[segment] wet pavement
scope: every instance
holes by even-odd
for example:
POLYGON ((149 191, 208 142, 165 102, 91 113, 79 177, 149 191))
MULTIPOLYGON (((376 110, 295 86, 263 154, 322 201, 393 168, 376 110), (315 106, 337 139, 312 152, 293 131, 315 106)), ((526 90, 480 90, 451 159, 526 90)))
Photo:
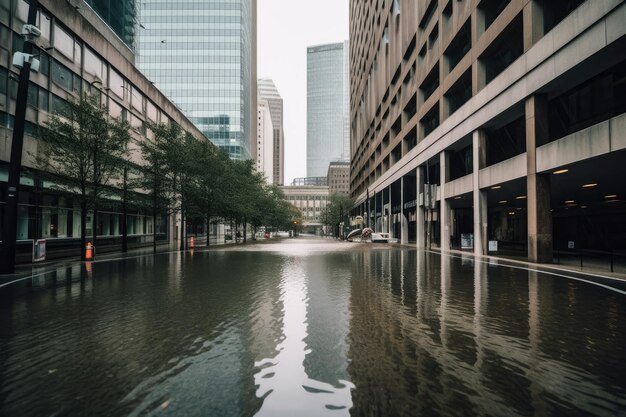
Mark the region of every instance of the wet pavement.
POLYGON ((322 239, 290 239, 278 243, 183 253, 167 253, 87 264, 71 263, 0 289, 0 416, 132 416, 155 415, 188 416, 499 415, 620 415, 626 407, 626 293, 608 280, 590 280, 581 275, 528 270, 521 265, 481 261, 462 256, 449 256, 384 245, 349 244, 322 239))

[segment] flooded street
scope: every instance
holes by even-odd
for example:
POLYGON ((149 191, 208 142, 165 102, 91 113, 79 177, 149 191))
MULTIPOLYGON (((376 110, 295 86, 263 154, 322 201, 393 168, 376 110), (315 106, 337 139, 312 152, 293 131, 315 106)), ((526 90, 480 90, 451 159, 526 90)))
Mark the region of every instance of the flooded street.
POLYGON ((626 295, 604 287, 538 272, 383 245, 358 245, 319 239, 290 239, 283 242, 188 254, 171 253, 64 268, 0 290, 0 416, 115 416, 128 415, 211 416, 522 415, 618 415, 626 409, 626 295))

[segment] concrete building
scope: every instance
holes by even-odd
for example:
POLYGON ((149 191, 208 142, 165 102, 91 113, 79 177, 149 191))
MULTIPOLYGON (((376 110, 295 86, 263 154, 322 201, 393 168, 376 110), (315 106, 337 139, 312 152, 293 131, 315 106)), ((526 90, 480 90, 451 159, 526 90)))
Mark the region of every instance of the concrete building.
MULTIPOLYGON (((41 36, 37 41, 40 64, 39 72, 31 72, 25 127, 21 181, 17 220, 18 260, 31 260, 32 240, 46 239, 49 259, 57 253, 76 249, 80 243, 80 210, 76 199, 55 189, 52 181, 37 168, 34 157, 40 145, 35 135, 38 126, 46 120, 50 114, 62 112, 66 101, 84 92, 101 95, 101 100, 113 117, 124 117, 132 126, 131 162, 141 164, 141 157, 136 143, 145 140, 149 133, 144 126, 149 122, 176 123, 199 140, 206 140, 202 134, 134 65, 133 51, 120 37, 116 36, 107 23, 89 7, 74 8, 68 1, 40 0, 39 25, 41 36)), ((28 15, 28 3, 24 0, 0 2, 0 56, 4 57, 0 63, 0 219, 4 212, 17 90, 18 68, 8 64, 14 52, 22 50, 21 32, 28 15)), ((172 241, 176 238, 175 219, 162 214, 154 225, 151 213, 131 205, 127 223, 130 247, 151 244, 153 231, 156 227, 159 241, 172 241)), ((100 250, 120 247, 122 210, 120 201, 113 198, 103 203, 100 212, 97 227, 100 250)), ((89 216, 86 227, 89 237, 94 227, 89 216)))
POLYGON ((257 131, 256 170, 263 174, 268 184, 274 184, 274 131, 269 104, 267 99, 260 98, 258 102, 257 131))
POLYGON ((297 186, 284 186, 280 187, 287 201, 302 212, 303 231, 318 234, 322 234, 325 230, 325 219, 324 217, 329 200, 329 187, 324 185, 301 185, 297 186))
POLYGON ((315 46, 307 48, 307 177, 320 177, 326 174, 329 162, 337 160, 349 160, 349 103, 348 86, 349 82, 348 49, 348 41, 340 43, 315 46))
POLYGON ((528 257, 532 261, 552 262, 554 250, 626 251, 626 99, 626 5, 623 0, 390 0, 374 2, 350 1, 351 145, 351 192, 358 202, 353 215, 362 215, 373 228, 389 231, 404 242, 416 240, 418 248, 426 245, 473 250, 476 254, 507 253, 528 257))
POLYGON ((278 91, 272 79, 258 79, 258 88, 259 96, 268 101, 273 127, 273 172, 272 183, 278 185, 284 185, 284 143, 285 137, 283 125, 283 100, 278 91))
POLYGON ((330 194, 343 194, 350 195, 350 163, 348 162, 338 161, 329 163, 327 178, 330 194))
POLYGON ((328 181, 327 177, 303 177, 299 178, 294 178, 292 181, 291 185, 294 186, 303 186, 307 185, 322 186, 326 186, 328 185, 328 181))
POLYGON ((151 81, 172 100, 203 133, 215 144, 229 153, 232 159, 256 159, 255 153, 257 97, 256 80, 256 0, 234 0, 226 2, 217 0, 180 0, 172 3, 156 0, 144 0, 140 10, 143 29, 139 35, 138 66, 151 81))

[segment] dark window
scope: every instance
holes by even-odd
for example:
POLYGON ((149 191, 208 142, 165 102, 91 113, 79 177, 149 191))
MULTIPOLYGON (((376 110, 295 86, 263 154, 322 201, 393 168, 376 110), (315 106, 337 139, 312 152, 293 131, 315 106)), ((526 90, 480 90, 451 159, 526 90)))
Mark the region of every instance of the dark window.
POLYGON ((448 60, 448 70, 451 72, 458 64, 471 48, 472 45, 471 40, 471 19, 468 19, 459 31, 448 47, 445 53, 448 60))
POLYGON ((546 33, 553 29, 554 27, 564 19, 573 11, 587 0, 542 0, 542 4, 544 23, 544 32, 546 33))
POLYGON ((472 91, 471 68, 464 73, 446 93, 446 99, 448 100, 449 108, 449 114, 451 115, 470 99, 472 96, 472 91))
POLYGON ((68 91, 72 91, 72 87, 73 81, 72 73, 69 69, 55 61, 52 61, 52 81, 56 84, 60 86, 68 91))
POLYGON ((548 107, 550 139, 555 140, 613 117, 626 112, 626 60, 608 70, 551 100, 548 107))
POLYGON ((523 34, 522 17, 521 12, 487 49, 480 58, 485 66, 486 79, 484 80, 488 83, 498 76, 502 72, 523 53, 523 34))
POLYGON ((491 25, 510 2, 510 0, 482 0, 478 8, 483 12, 484 16, 485 24, 485 30, 491 25))
POLYGON ((501 127, 487 130, 487 165, 489 166, 511 158, 526 151, 525 120, 524 115, 501 127))
POLYGON ((439 66, 437 63, 427 76, 420 86, 420 90, 423 96, 423 101, 425 102, 439 86, 440 79, 439 78, 439 66))
POLYGON ((422 124, 424 131, 424 137, 428 136, 428 135, 438 127, 440 123, 439 112, 439 103, 438 101, 429 112, 424 116, 420 122, 422 124))
POLYGON ((450 174, 450 181, 457 179, 470 174, 473 172, 473 152, 472 145, 470 145, 458 151, 452 152, 449 154, 450 174))

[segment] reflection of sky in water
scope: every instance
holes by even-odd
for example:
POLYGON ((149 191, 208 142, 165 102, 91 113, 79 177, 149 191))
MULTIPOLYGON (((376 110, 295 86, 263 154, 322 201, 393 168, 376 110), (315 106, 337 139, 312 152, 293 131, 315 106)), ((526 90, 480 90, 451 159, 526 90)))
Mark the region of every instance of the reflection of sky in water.
POLYGON ((281 298, 283 305, 283 340, 277 347, 278 354, 274 357, 256 362, 260 370, 255 376, 255 382, 258 386, 257 396, 261 398, 265 397, 263 404, 256 416, 298 416, 349 415, 349 410, 352 405, 350 389, 354 387, 350 382, 341 380, 335 386, 309 378, 304 365, 306 355, 310 353, 305 342, 308 328, 307 321, 307 276, 299 258, 288 260, 284 268, 281 283, 281 298))

